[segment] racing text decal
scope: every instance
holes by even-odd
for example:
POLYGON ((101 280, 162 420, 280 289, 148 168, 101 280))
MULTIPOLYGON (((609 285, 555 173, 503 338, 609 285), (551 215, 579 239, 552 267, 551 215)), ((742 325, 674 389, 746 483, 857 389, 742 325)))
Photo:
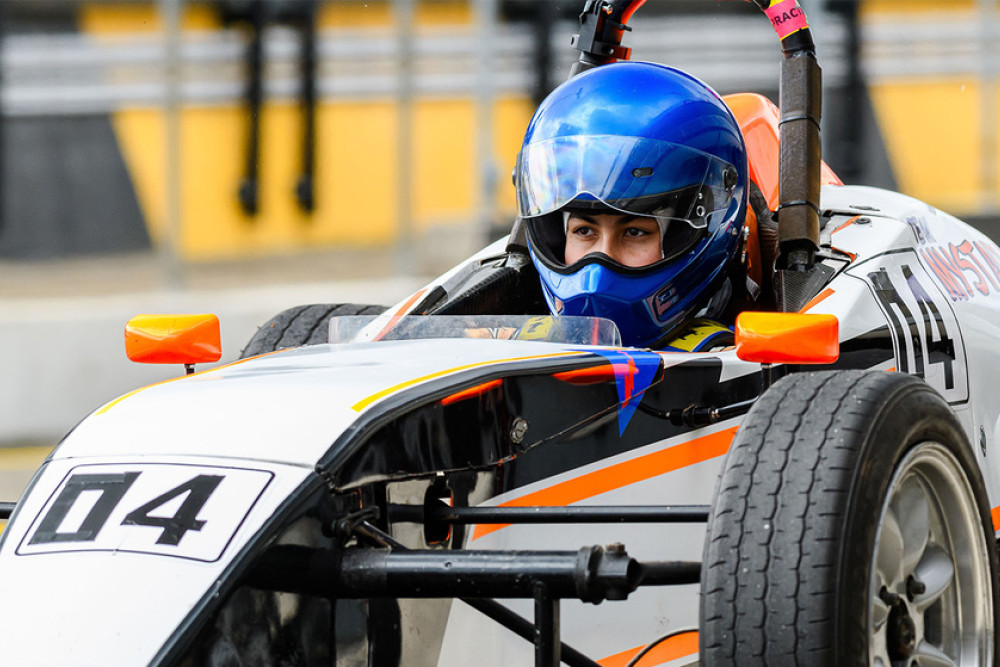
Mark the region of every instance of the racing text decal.
POLYGON ((17 549, 18 555, 74 551, 120 551, 160 554, 206 561, 217 560, 273 477, 272 473, 261 470, 145 463, 136 465, 114 464, 77 466, 65 477, 46 504, 17 549))
POLYGON ((931 269, 935 278, 953 301, 966 300, 979 296, 989 296, 993 294, 1000 294, 1000 257, 995 248, 986 243, 965 241, 958 244, 952 243, 945 245, 929 245, 920 249, 921 256, 931 269))
POLYGON ((780 39, 784 39, 788 36, 801 30, 809 28, 806 16, 799 5, 798 0, 783 0, 764 10, 780 39))
POLYGON ((952 301, 963 301, 1000 294, 1000 250, 987 240, 953 239, 946 243, 936 239, 929 221, 920 215, 911 215, 905 220, 915 238, 920 258, 936 281, 952 301))

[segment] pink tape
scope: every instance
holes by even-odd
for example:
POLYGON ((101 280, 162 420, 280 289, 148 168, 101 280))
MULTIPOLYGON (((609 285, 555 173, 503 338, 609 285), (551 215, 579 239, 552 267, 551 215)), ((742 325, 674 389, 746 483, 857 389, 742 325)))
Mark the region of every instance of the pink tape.
POLYGON ((784 39, 788 36, 798 31, 809 28, 806 16, 796 0, 783 0, 764 11, 770 20, 780 39, 784 39))

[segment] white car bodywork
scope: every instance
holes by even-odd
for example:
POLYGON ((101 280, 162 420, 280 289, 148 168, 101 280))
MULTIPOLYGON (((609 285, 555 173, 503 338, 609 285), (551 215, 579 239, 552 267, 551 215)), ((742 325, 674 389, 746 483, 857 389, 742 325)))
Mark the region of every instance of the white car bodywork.
MULTIPOLYGON (((67 436, 38 473, 3 534, 0 555, 0 648, 6 665, 138 665, 166 661, 172 641, 209 609, 240 561, 248 556, 296 491, 318 479, 313 471, 391 400, 401 405, 446 386, 464 387, 492 374, 514 375, 525 368, 602 359, 592 348, 524 341, 440 340, 376 342, 308 347, 271 354, 139 390, 98 409, 67 436), (168 523, 200 489, 205 496, 172 539, 168 523)), ((833 213, 824 230, 836 275, 806 311, 837 315, 844 349, 881 331, 891 349, 871 368, 917 372, 948 401, 963 425, 982 468, 995 516, 1000 508, 1000 471, 995 461, 1000 405, 995 399, 996 378, 1000 376, 1000 250, 981 233, 909 197, 870 188, 825 185, 821 208, 833 213)), ((709 505, 722 458, 740 417, 665 438, 546 477, 498 495, 475 497, 480 504, 709 505)), ((562 635, 566 642, 599 660, 641 647, 667 631, 697 627, 698 586, 640 589, 625 603, 563 602, 562 635)), ((466 549, 574 549, 580 545, 622 542, 638 560, 700 560, 704 525, 676 526, 510 526, 466 533, 466 549)), ((403 633, 404 646, 422 644, 427 665, 530 664, 532 646, 462 604, 442 605, 437 638, 403 633)), ((758 375, 760 369, 727 351, 713 354, 660 354, 664 369, 699 358, 719 360, 721 382, 758 375)), ((336 480, 324 477, 331 490, 358 488, 374 479, 336 480)), ((499 243, 468 261, 466 268, 503 250, 499 243)), ((688 650, 662 664, 686 664, 697 657, 688 650)), ((382 322, 405 313, 411 299, 388 311, 382 322)), ((451 282, 465 269, 459 267, 426 288, 451 282)), ((530 618, 530 600, 508 604, 530 618)), ((425 607, 402 605, 404 621, 425 607)))

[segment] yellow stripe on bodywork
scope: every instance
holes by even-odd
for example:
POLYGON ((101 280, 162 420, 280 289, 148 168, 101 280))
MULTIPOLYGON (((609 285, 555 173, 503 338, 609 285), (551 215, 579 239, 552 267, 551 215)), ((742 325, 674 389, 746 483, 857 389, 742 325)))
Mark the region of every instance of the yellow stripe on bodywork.
POLYGON ((478 362, 448 369, 409 380, 392 386, 374 394, 353 405, 352 409, 359 412, 378 400, 420 383, 467 370, 497 364, 513 362, 554 358, 584 354, 589 353, 573 352, 561 352, 551 354, 503 359, 478 362))
POLYGON ((188 374, 183 375, 147 385, 125 394, 109 402, 95 412, 95 415, 100 415, 105 413, 116 405, 129 398, 147 389, 183 379, 193 377, 207 372, 235 366, 249 361, 249 360, 271 355, 286 350, 276 350, 274 351, 224 364, 188 375, 188 374))

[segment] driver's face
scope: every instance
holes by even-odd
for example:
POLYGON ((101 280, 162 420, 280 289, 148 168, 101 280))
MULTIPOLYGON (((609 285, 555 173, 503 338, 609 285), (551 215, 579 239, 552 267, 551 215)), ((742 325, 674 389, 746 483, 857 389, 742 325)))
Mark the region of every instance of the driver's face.
POLYGON ((654 218, 619 214, 574 212, 568 217, 565 252, 565 264, 570 265, 591 253, 602 253, 625 266, 632 267, 646 266, 663 258, 662 243, 658 224, 654 218))

